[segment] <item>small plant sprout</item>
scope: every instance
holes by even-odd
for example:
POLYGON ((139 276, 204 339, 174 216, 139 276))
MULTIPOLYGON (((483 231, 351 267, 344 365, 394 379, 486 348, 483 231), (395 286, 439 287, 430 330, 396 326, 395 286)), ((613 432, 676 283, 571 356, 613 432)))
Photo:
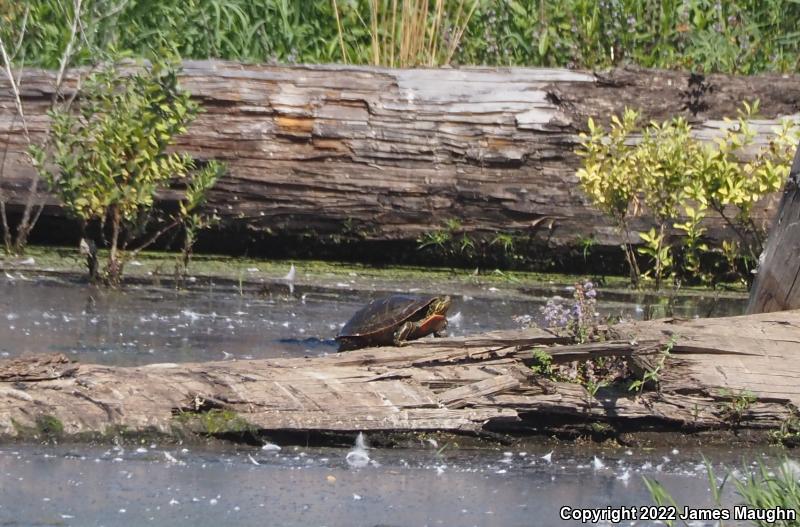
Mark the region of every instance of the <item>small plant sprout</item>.
POLYGON ((658 389, 661 373, 665 365, 666 361, 669 357, 673 348, 677 342, 678 337, 673 334, 660 352, 656 363, 646 369, 641 378, 631 382, 628 388, 629 391, 635 391, 640 395, 648 384, 653 384, 658 389))
POLYGON ((738 390, 720 389, 718 394, 726 400, 719 404, 718 408, 722 418, 734 425, 738 425, 746 413, 758 399, 754 393, 745 389, 738 390))

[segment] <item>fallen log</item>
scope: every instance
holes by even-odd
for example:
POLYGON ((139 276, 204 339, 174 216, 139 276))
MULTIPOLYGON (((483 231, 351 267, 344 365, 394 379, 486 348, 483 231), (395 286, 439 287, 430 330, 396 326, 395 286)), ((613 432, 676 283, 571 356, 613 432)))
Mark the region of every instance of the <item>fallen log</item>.
POLYGON ((401 347, 373 348, 319 357, 118 367, 74 363, 61 356, 20 358, 0 362, 0 435, 15 437, 56 433, 65 436, 152 433, 174 434, 192 431, 215 435, 245 431, 262 436, 277 432, 428 431, 467 433, 498 431, 547 433, 565 423, 596 424, 624 431, 668 430, 679 431, 776 429, 797 419, 800 391, 796 380, 800 372, 800 311, 723 318, 623 323, 610 329, 611 341, 571 345, 563 338, 539 329, 496 332, 472 337, 415 341, 401 347), (534 349, 543 348, 559 363, 610 356, 627 357, 639 372, 648 371, 652 385, 632 392, 625 382, 591 391, 580 384, 561 382, 533 372, 534 349))
MULTIPOLYGON (((227 162, 230 171, 213 192, 210 205, 224 219, 215 249, 236 247, 254 254, 270 250, 267 245, 251 241, 251 237, 288 236, 303 237, 305 248, 334 243, 404 242, 410 248, 421 235, 443 227, 447 220, 457 220, 462 233, 514 232, 529 244, 559 248, 580 245, 580 240, 592 240, 596 249, 617 249, 622 241, 611 224, 589 205, 576 183, 578 134, 591 116, 604 123, 627 107, 641 108, 644 120, 684 115, 690 119, 701 137, 710 138, 728 125, 721 118, 732 115, 743 100, 759 99, 764 120, 752 123, 761 143, 779 118, 797 113, 798 76, 780 75, 744 77, 722 75, 698 76, 680 72, 622 69, 599 73, 552 69, 491 69, 487 68, 395 70, 341 65, 299 66, 258 66, 216 61, 187 61, 181 81, 206 110, 178 141, 176 148, 202 159, 215 158, 227 162)), ((0 191, 6 194, 10 212, 21 210, 33 171, 25 153, 27 148, 6 79, 0 79, 0 147, 4 160, 0 191)), ((31 135, 39 141, 49 125, 45 113, 52 95, 54 72, 30 69, 23 72, 21 93, 31 135)), ((43 218, 49 229, 44 237, 57 238, 63 212, 49 195, 43 218)), ((777 197, 762 202, 753 213, 757 224, 771 219, 777 197)), ((725 227, 721 218, 708 218, 708 237, 719 239, 725 227)), ((64 95, 72 95, 80 69, 66 73, 64 95)), ((642 217, 631 226, 635 230, 649 230, 651 221, 642 217)), ((168 207, 174 193, 161 196, 168 207)))

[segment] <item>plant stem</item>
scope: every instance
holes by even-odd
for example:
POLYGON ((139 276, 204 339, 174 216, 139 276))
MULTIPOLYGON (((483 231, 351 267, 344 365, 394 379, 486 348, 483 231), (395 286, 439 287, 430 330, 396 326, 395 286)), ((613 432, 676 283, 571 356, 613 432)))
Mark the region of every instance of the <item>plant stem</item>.
POLYGON ((337 24, 338 36, 340 46, 342 55, 342 59, 345 64, 347 64, 348 60, 344 45, 342 28, 337 2, 336 0, 332 0, 333 7, 336 21, 337 24))

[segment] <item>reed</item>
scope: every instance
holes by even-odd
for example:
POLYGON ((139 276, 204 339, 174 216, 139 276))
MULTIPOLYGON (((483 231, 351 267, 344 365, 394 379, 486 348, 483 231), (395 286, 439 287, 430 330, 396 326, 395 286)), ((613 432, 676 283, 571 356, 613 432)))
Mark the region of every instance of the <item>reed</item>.
MULTIPOLYGON (((719 72, 751 74, 765 71, 800 72, 800 32, 795 25, 800 16, 800 1, 785 0, 525 0, 84 0, 88 25, 93 27, 75 60, 88 64, 96 60, 97 52, 113 47, 124 54, 143 56, 154 47, 168 43, 174 51, 187 58, 217 57, 248 62, 340 62, 398 67, 467 64, 599 68, 632 63, 647 67, 690 69, 706 73, 719 72)), ((69 21, 63 0, 0 0, 0 37, 7 43, 14 43, 24 22, 28 36, 16 60, 57 69, 69 32, 69 21)))

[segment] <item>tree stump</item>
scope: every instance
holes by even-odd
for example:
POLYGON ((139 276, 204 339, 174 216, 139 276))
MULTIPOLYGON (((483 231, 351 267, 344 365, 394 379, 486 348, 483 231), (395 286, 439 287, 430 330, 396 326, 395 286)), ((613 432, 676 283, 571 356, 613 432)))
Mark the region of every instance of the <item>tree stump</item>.
POLYGON ((774 223, 770 232, 769 238, 758 269, 758 274, 751 290, 747 313, 754 314, 800 308, 800 284, 797 279, 800 275, 800 144, 798 146, 774 223))

